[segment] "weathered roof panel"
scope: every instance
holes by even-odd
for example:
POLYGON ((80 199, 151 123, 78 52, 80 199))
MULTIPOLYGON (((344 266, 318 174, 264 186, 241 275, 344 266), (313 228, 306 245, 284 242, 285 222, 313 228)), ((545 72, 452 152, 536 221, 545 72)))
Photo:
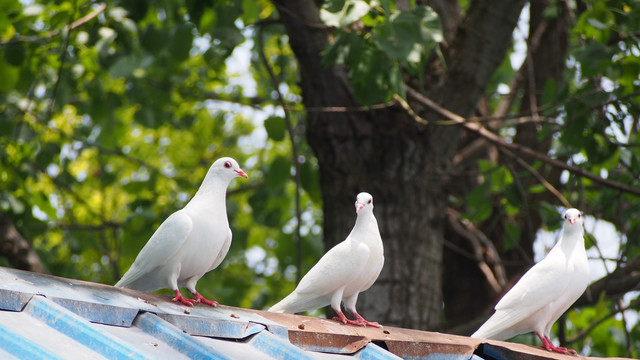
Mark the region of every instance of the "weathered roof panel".
POLYGON ((172 303, 169 297, 99 284, 32 273, 0 267, 0 359, 266 359, 319 359, 328 360, 351 359, 375 360, 400 359, 454 360, 511 359, 576 359, 573 357, 550 353, 534 347, 497 341, 488 341, 459 336, 391 327, 374 328, 345 325, 329 320, 296 315, 280 314, 221 305, 215 308, 200 305, 190 308, 172 303))

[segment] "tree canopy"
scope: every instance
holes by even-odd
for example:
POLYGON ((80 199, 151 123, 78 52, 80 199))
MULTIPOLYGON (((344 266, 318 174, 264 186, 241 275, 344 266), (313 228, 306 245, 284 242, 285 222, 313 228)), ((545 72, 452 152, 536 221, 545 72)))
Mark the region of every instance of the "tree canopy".
POLYGON ((327 248, 346 236, 355 219, 352 200, 359 191, 372 192, 388 258, 380 282, 362 296, 360 310, 389 314, 381 323, 470 334, 505 290, 532 264, 534 238, 559 229, 562 209, 573 205, 591 219, 612 224, 616 236, 608 238, 588 227, 586 241, 594 262, 606 263, 603 276, 554 329, 561 342, 587 355, 639 357, 640 218, 640 3, 622 0, 526 1, 301 1, 172 1, 6 0, 0 3, 0 245, 0 264, 110 284, 118 280, 159 224, 192 197, 211 163, 220 156, 233 156, 248 174, 250 182, 233 182, 227 199, 234 244, 222 265, 198 283, 203 295, 234 306, 262 309, 284 297, 327 248), (602 254, 601 245, 618 244, 613 255, 602 254))

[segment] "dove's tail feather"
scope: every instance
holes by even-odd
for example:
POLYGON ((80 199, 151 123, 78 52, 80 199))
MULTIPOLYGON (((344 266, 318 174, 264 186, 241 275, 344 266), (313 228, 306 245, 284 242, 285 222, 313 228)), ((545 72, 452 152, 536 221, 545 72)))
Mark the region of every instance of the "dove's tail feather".
POLYGON ((153 291, 157 290, 166 286, 156 274, 155 272, 150 274, 142 274, 134 270, 130 269, 122 277, 115 285, 116 287, 120 287, 143 291, 153 291))
POLYGON ((509 312, 505 311, 496 311, 476 332, 471 335, 472 338, 477 338, 499 340, 506 340, 521 333, 514 329, 513 328, 513 318, 509 312))
POLYGON ((313 310, 330 304, 330 299, 325 296, 315 297, 302 296, 294 291, 282 300, 267 310, 271 312, 288 313, 296 313, 313 310))

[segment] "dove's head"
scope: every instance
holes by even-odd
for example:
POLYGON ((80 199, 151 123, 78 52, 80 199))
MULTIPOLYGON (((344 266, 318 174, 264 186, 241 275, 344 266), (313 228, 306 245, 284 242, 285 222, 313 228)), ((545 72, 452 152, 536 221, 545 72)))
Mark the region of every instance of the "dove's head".
POLYGON ((565 215, 564 213, 565 224, 576 225, 582 226, 583 221, 581 212, 578 210, 574 208, 569 208, 571 209, 566 210, 565 215))
POLYGON ((236 160, 232 158, 228 157, 224 157, 215 161, 212 165, 209 171, 211 174, 215 174, 217 178, 218 177, 230 181, 234 178, 240 176, 246 178, 248 178, 247 174, 242 170, 236 160))
POLYGON ((364 210, 372 211, 373 207, 373 198, 370 194, 365 192, 362 192, 357 195, 355 205, 356 209, 356 213, 358 213, 364 210))

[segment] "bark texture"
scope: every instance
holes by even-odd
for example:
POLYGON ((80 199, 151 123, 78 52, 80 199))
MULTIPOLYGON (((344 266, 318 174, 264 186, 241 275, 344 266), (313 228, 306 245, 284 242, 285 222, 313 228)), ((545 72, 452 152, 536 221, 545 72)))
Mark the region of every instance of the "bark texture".
POLYGON ((49 273, 49 272, 33 249, 30 243, 24 239, 22 235, 19 233, 10 217, 3 212, 0 212, 0 256, 5 257, 14 268, 42 273, 49 273))

